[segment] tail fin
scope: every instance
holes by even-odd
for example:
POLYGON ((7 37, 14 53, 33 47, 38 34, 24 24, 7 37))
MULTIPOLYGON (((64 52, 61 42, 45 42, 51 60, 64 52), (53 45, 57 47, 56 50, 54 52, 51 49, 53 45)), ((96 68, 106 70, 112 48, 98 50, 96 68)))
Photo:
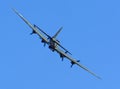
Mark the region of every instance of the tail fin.
POLYGON ((57 36, 63 28, 62 26, 52 38, 56 38, 57 36))

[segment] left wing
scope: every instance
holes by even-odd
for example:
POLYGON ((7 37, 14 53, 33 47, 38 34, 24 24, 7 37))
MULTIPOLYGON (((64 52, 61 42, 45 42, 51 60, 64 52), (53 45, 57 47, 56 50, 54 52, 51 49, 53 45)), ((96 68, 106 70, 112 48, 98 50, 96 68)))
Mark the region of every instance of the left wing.
POLYGON ((44 42, 48 44, 49 42, 40 32, 40 31, 35 28, 29 21, 22 16, 22 14, 18 13, 14 8, 13 10, 25 23, 32 29, 34 33, 38 34, 38 35, 44 42))
POLYGON ((69 56, 61 50, 57 48, 55 49, 56 51, 57 52, 65 57, 71 61, 72 63, 77 65, 87 71, 91 74, 99 79, 102 79, 94 73, 89 70, 84 66, 78 62, 74 59, 69 56))

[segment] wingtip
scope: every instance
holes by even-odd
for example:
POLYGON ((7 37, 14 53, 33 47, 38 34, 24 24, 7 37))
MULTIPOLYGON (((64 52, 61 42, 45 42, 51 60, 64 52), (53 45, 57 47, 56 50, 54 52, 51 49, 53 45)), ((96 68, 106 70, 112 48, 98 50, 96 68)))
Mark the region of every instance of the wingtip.
POLYGON ((96 75, 94 75, 95 77, 101 80, 102 80, 102 78, 96 75))
POLYGON ((14 8, 10 8, 17 14, 19 14, 17 10, 14 8))
POLYGON ((15 12, 17 12, 15 8, 10 8, 15 12))
POLYGON ((11 9, 17 14, 17 15, 23 19, 23 15, 20 13, 14 8, 11 9))
POLYGON ((98 79, 102 80, 102 78, 98 76, 98 79))

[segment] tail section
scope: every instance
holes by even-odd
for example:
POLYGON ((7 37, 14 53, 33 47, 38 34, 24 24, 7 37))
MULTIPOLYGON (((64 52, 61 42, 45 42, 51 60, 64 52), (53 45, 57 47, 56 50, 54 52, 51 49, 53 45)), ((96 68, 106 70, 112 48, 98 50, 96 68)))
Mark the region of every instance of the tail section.
POLYGON ((52 38, 56 38, 59 33, 60 33, 63 28, 62 26, 52 38))

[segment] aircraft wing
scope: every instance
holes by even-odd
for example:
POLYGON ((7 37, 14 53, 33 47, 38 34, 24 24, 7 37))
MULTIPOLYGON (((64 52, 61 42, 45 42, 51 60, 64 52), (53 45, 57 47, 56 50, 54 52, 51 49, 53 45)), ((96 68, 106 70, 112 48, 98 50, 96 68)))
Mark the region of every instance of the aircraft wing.
POLYGON ((40 31, 35 28, 29 21, 22 16, 22 14, 18 13, 14 8, 13 10, 25 23, 37 34, 38 34, 39 37, 43 40, 44 40, 44 42, 48 44, 49 42, 40 32, 40 31))
POLYGON ((102 79, 94 73, 92 72, 84 66, 78 62, 74 59, 69 56, 61 50, 57 48, 55 49, 57 53, 58 52, 60 54, 61 54, 72 62, 80 67, 88 72, 94 76, 99 79, 102 79))

